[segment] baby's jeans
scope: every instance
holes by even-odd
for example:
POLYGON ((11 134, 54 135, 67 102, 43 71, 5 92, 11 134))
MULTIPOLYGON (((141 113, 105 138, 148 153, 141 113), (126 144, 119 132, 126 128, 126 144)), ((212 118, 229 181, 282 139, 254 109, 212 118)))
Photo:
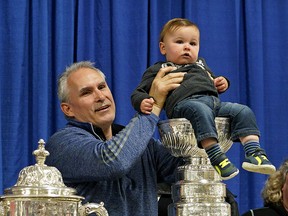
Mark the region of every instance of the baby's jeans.
POLYGON ((241 104, 228 102, 221 102, 220 99, 214 96, 198 95, 194 95, 178 103, 175 107, 173 113, 173 118, 184 118, 188 119, 191 123, 198 143, 203 140, 209 138, 218 138, 215 123, 215 117, 226 117, 230 118, 231 134, 231 139, 234 141, 239 141, 239 137, 244 137, 250 135, 255 135, 260 136, 260 132, 257 125, 255 116, 252 110, 247 106, 241 104))

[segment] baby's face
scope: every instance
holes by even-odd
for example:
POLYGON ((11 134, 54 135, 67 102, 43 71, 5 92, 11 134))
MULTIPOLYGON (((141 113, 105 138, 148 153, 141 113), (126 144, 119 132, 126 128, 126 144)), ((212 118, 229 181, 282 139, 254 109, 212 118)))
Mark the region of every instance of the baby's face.
POLYGON ((160 42, 159 46, 161 54, 165 55, 167 61, 170 61, 176 64, 186 64, 195 63, 198 58, 199 48, 200 44, 200 35, 199 31, 196 27, 190 26, 188 27, 181 27, 175 31, 174 32, 170 32, 166 34, 163 40, 163 42, 160 42))

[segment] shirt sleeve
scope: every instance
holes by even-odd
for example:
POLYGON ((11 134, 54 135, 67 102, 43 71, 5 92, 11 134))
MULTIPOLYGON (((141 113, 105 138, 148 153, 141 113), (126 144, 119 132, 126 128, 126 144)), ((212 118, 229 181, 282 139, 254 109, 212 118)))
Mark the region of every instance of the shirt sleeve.
POLYGON ((129 124, 110 140, 104 141, 98 138, 93 134, 83 129, 76 127, 67 127, 53 135, 48 141, 46 147, 50 154, 46 161, 47 165, 55 166, 61 173, 66 182, 96 181, 105 180, 112 180, 120 177, 126 174, 141 156, 145 150, 153 135, 159 119, 156 115, 152 114, 151 115, 137 114, 129 123, 129 124))

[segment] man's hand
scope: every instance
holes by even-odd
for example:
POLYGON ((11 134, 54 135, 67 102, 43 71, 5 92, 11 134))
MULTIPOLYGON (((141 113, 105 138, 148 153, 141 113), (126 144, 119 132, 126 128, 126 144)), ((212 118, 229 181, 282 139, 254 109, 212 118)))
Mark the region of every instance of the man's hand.
POLYGON ((222 76, 218 77, 214 79, 214 84, 219 94, 220 93, 224 92, 226 91, 228 87, 228 83, 226 79, 227 78, 225 78, 222 76))
POLYGON ((176 67, 166 67, 160 69, 153 81, 151 87, 149 94, 152 98, 153 96, 154 102, 152 112, 157 115, 159 115, 164 105, 167 96, 169 92, 170 91, 175 89, 181 85, 179 84, 183 81, 184 75, 187 73, 181 72, 173 73, 169 73, 165 76, 166 73, 176 69, 176 67))

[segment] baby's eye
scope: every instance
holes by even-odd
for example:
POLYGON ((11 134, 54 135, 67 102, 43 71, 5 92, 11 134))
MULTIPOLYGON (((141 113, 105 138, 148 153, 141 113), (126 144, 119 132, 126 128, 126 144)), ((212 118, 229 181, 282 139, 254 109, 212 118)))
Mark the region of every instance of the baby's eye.
POLYGON ((184 42, 181 40, 177 40, 176 43, 181 44, 184 42))
POLYGON ((195 42, 191 42, 190 45, 192 46, 196 46, 198 44, 195 42))

